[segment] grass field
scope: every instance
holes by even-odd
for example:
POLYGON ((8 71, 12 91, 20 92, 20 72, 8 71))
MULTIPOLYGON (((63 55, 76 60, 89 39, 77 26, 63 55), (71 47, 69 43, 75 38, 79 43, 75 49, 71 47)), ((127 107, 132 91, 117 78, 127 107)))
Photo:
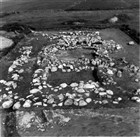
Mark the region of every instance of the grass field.
POLYGON ((52 1, 48 0, 10 0, 6 1, 3 1, 2 3, 2 7, 1 11, 3 12, 18 11, 24 12, 25 11, 41 10, 51 10, 49 9, 54 10, 63 10, 70 6, 71 5, 75 2, 80 1, 78 0, 50 0, 52 1))
POLYGON ((1 11, 3 12, 18 11, 24 12, 23 11, 41 10, 77 10, 107 10, 118 9, 135 8, 137 7, 138 9, 139 1, 139 0, 104 0, 67 0, 32 0, 2 0, 4 1, 0 4, 2 5, 1 11))
POLYGON ((138 7, 139 3, 139 0, 132 0, 134 1, 130 0, 83 0, 82 2, 76 5, 69 8, 68 10, 105 10, 120 9, 133 8, 138 7))
POLYGON ((4 23, 17 22, 24 23, 37 29, 38 30, 42 30, 51 28, 52 29, 62 28, 66 28, 68 29, 75 26, 79 26, 78 25, 72 24, 65 24, 70 21, 75 22, 81 22, 82 20, 83 24, 82 23, 81 27, 89 28, 92 27, 99 25, 104 25, 104 23, 99 23, 103 20, 112 18, 113 16, 118 15, 124 14, 130 18, 127 22, 121 22, 121 24, 125 23, 129 23, 131 25, 135 27, 133 28, 138 28, 139 24, 139 17, 138 10, 110 10, 108 11, 79 11, 75 12, 75 11, 70 12, 62 11, 50 11, 52 12, 45 11, 39 12, 41 11, 34 11, 18 14, 14 14, 10 16, 4 17, 3 16, 3 21, 4 23))

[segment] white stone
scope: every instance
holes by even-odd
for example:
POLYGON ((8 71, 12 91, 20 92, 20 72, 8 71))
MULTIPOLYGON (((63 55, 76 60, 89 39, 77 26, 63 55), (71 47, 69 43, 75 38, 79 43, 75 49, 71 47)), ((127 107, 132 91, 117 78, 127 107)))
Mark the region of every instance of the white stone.
POLYGON ((2 36, 0 36, 0 50, 2 50, 6 48, 11 47, 13 45, 13 41, 10 39, 6 38, 2 36))
POLYGON ((32 105, 36 106, 41 106, 42 104, 42 102, 37 102, 32 105))
POLYGON ((99 94, 100 96, 104 96, 108 93, 104 92, 100 92, 99 94))
POLYGON ((13 108, 14 110, 18 110, 21 106, 20 102, 16 102, 13 106, 13 108))
POLYGON ((80 82, 78 87, 81 88, 85 87, 84 86, 84 83, 82 82, 80 82))
POLYGON ((120 71, 117 72, 117 77, 120 77, 118 78, 122 77, 122 72, 120 71))
POLYGON ((84 100, 80 100, 79 102, 79 106, 86 106, 87 104, 84 100))
POLYGON ((116 17, 111 18, 110 21, 112 23, 114 23, 118 21, 118 17, 114 16, 116 17))
POLYGON ((138 100, 140 98, 136 96, 135 96, 130 99, 132 100, 138 100))
POLYGON ((26 100, 24 104, 23 105, 24 108, 28 108, 32 106, 31 105, 32 101, 30 100, 26 100))
POLYGON ((102 102, 103 104, 107 104, 108 102, 108 100, 103 100, 102 102))
POLYGON ((87 98, 86 101, 88 103, 89 103, 93 100, 91 98, 87 98))
POLYGON ((106 93, 110 95, 113 95, 114 94, 112 90, 106 90, 106 93))
POLYGON ((11 67, 9 67, 8 71, 9 73, 13 71, 13 68, 11 67))
POLYGON ((44 88, 41 86, 39 86, 38 89, 41 90, 44 88))
POLYGON ((53 104, 54 102, 54 98, 50 98, 47 102, 49 104, 53 104))
POLYGON ((6 83, 6 81, 4 80, 0 80, 0 84, 1 83, 5 85, 6 83))
POLYGON ((129 44, 130 45, 134 45, 135 44, 134 41, 129 41, 128 45, 129 44))
POLYGON ((34 83, 40 83, 40 82, 39 78, 36 78, 31 81, 34 83))
POLYGON ((13 74, 12 76, 13 80, 18 80, 19 76, 18 74, 13 74))
POLYGON ((123 99, 120 97, 118 97, 118 101, 121 101, 123 99))
POLYGON ((4 102, 3 101, 2 107, 5 109, 10 108, 13 104, 13 100, 9 100, 4 102))
POLYGON ((95 90, 94 93, 97 94, 99 93, 99 90, 95 90))
POLYGON ((61 102, 57 105, 59 106, 63 106, 63 102, 61 102))
POLYGON ((59 95, 58 96, 59 100, 63 101, 64 97, 64 96, 65 95, 61 94, 59 95))
POLYGON ((114 74, 112 70, 108 69, 107 72, 109 75, 113 75, 114 74))
POLYGON ((38 89, 33 89, 31 90, 30 91, 31 94, 34 94, 41 91, 38 89))
POLYGON ((40 86, 42 84, 40 83, 36 83, 32 85, 36 86, 40 86))
POLYGON ((47 101, 46 97, 44 100, 43 98, 43 102, 47 102, 47 101))
POLYGON ((71 72, 71 69, 67 69, 67 72, 71 72))
POLYGON ((101 87, 97 90, 104 92, 102 91, 105 91, 105 89, 101 87))
POLYGON ((135 82, 139 82, 139 79, 137 78, 136 77, 135 82))
POLYGON ((14 99, 18 99, 20 97, 16 95, 15 94, 14 99))
POLYGON ((58 89, 54 89, 54 92, 58 92, 58 89))
POLYGON ((24 72, 24 69, 20 69, 19 71, 18 69, 18 73, 20 73, 20 74, 24 72))
POLYGON ((73 99, 74 98, 73 94, 68 93, 67 92, 65 96, 67 96, 69 98, 73 99))
POLYGON ((95 85, 91 84, 85 84, 84 87, 86 89, 91 89, 95 88, 95 85))
POLYGON ((138 94, 140 94, 140 89, 137 89, 136 94, 140 95, 138 94))
POLYGON ((140 103, 140 98, 135 101, 138 103, 140 103))
POLYGON ((73 88, 78 86, 78 83, 72 83, 69 85, 73 88))
POLYGON ((73 100, 69 98, 64 102, 64 105, 69 106, 73 104, 73 100))
POLYGON ((69 68, 73 70, 74 66, 73 68, 73 65, 68 66, 71 67, 69 68))
POLYGON ((113 101, 113 104, 119 104, 119 102, 115 101, 113 101))
POLYGON ((43 103, 43 105, 44 107, 49 106, 47 104, 43 103))
POLYGON ((59 65, 58 67, 59 69, 63 69, 63 65, 59 65))
POLYGON ((65 88, 67 87, 67 84, 66 83, 62 83, 61 85, 60 83, 60 87, 65 88))
POLYGON ((56 72, 57 71, 57 67, 53 66, 51 69, 51 72, 56 72))
POLYGON ((80 88, 76 91, 79 93, 85 93, 85 90, 81 88, 80 88))

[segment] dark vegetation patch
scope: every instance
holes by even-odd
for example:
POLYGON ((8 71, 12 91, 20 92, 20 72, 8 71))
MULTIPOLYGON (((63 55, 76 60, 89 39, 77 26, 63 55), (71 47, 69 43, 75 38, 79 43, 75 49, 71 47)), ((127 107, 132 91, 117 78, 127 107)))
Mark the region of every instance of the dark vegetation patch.
POLYGON ((3 5, 1 10, 4 11, 16 11, 18 10, 23 12, 26 11, 44 10, 63 10, 67 7, 75 2, 80 1, 78 0, 11 0, 7 1, 3 1, 2 4, 3 5))
POLYGON ((124 25, 126 24, 123 25, 119 28, 128 35, 139 44, 140 42, 140 33, 135 30, 130 28, 129 25, 124 25))
POLYGON ((10 51, 11 53, 11 50, 15 48, 18 43, 19 42, 27 35, 31 33, 33 29, 34 30, 35 30, 34 28, 21 23, 16 22, 14 23, 10 23, 3 25, 0 29, 1 30, 3 30, 9 32, 13 32, 17 35, 16 36, 11 38, 13 41, 14 42, 12 46, 1 51, 0 52, 0 58, 3 58, 1 57, 6 56, 10 51))
POLYGON ((82 19, 78 19, 76 20, 70 20, 62 23, 62 25, 75 25, 79 26, 84 25, 87 21, 82 19))
POLYGON ((31 30, 35 30, 35 28, 28 26, 25 24, 17 22, 13 22, 15 23, 8 23, 2 26, 0 29, 5 31, 10 32, 12 31, 16 33, 22 33, 27 35, 27 34, 31 33, 31 30))
POLYGON ((77 4, 74 5, 67 8, 66 11, 81 11, 86 10, 84 11, 89 10, 112 10, 125 9, 134 8, 138 8, 139 6, 139 2, 140 1, 136 0, 132 2, 131 0, 122 0, 124 1, 118 0, 83 0, 81 3, 77 4))

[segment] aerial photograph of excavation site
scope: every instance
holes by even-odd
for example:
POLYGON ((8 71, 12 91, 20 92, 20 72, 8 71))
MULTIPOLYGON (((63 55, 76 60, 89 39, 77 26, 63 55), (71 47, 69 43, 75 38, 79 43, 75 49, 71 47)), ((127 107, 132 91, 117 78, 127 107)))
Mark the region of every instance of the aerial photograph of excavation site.
POLYGON ((0 0, 0 137, 66 137, 83 137, 105 136, 112 137, 116 136, 135 137, 140 136, 140 57, 140 53, 139 6, 139 0, 0 0))

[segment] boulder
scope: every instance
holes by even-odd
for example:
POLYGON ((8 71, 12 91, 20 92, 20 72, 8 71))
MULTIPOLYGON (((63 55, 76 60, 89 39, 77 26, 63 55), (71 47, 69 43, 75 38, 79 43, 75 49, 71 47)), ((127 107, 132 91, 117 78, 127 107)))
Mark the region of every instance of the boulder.
POLYGON ((60 83, 60 87, 65 88, 67 87, 67 84, 66 83, 62 83, 61 85, 60 83))
POLYGON ((73 88, 78 86, 78 83, 72 83, 69 85, 73 88))
POLYGON ((110 21, 112 23, 116 23, 118 21, 118 17, 115 16, 111 18, 110 21))
POLYGON ((69 98, 65 101, 64 105, 67 106, 69 106, 73 104, 73 100, 69 98))
POLYGON ((93 100, 91 98, 87 98, 86 101, 88 103, 89 103, 93 100))
POLYGON ((76 91, 79 93, 85 93, 85 90, 81 88, 76 91))
POLYGON ((31 94, 34 94, 41 91, 38 89, 33 89, 31 90, 30 91, 31 94))
POLYGON ((53 104, 54 102, 54 98, 50 98, 47 102, 49 104, 53 104))
POLYGON ((95 85, 91 84, 85 84, 84 87, 86 89, 91 89, 95 88, 95 85))
POLYGON ((57 71, 57 67, 53 66, 51 69, 51 72, 56 72, 57 71))
POLYGON ((31 107, 31 102, 33 101, 30 100, 26 100, 24 104, 23 105, 24 108, 27 108, 31 107))
POLYGON ((16 102, 13 106, 13 108, 14 110, 18 110, 21 106, 20 102, 16 102))
POLYGON ((134 45, 135 44, 134 41, 130 41, 129 40, 128 45, 134 45))
POLYGON ((0 36, 0 51, 1 51, 6 48, 8 48, 12 46, 14 42, 12 40, 2 36, 0 36))
POLYGON ((106 90, 106 93, 110 95, 113 95, 114 94, 112 90, 106 90))
POLYGON ((86 106, 87 104, 84 100, 80 100, 79 102, 79 106, 86 106))
POLYGON ((13 104, 13 100, 12 99, 4 102, 3 102, 2 106, 5 110, 6 109, 10 108, 13 104))
POLYGON ((104 96, 108 94, 105 92, 99 92, 99 95, 102 96, 104 96))

